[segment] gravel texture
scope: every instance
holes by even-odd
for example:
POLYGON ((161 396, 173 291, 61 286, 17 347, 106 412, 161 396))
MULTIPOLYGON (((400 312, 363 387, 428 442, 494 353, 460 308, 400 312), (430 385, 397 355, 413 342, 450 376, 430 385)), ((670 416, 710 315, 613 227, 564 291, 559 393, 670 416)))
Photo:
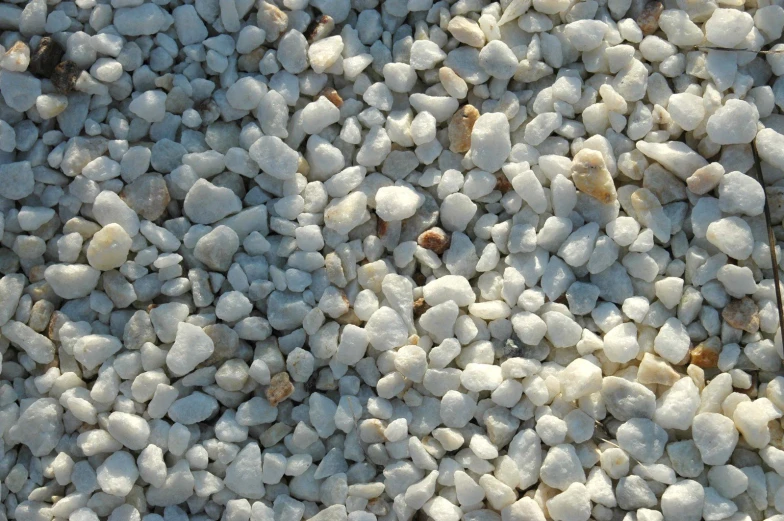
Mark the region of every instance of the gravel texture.
POLYGON ((764 210, 767 197, 775 236, 784 238, 784 9, 781 1, 509 0, 10 0, 0 10, 0 521, 779 521, 784 518, 784 357, 764 210), (753 143, 761 156, 765 189, 754 174, 753 143))

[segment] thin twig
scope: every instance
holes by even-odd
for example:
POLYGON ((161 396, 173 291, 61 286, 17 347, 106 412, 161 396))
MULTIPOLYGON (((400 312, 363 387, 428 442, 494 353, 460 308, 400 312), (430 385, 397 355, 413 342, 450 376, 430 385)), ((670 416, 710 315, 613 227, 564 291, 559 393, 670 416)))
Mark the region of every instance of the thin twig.
POLYGON ((784 327, 784 306, 781 293, 779 273, 776 251, 775 249, 776 243, 772 222, 767 191, 763 177, 761 163, 755 143, 752 140, 751 145, 755 166, 754 170, 758 181, 762 187, 765 194, 764 207, 764 213, 768 235, 768 237, 775 289, 776 296, 779 315, 779 328, 784 327))
POLYGON ((696 50, 707 51, 713 50, 714 51, 737 52, 751 52, 757 54, 780 54, 784 53, 784 49, 778 50, 759 50, 757 51, 749 49, 741 49, 723 48, 708 46, 697 46, 696 50))

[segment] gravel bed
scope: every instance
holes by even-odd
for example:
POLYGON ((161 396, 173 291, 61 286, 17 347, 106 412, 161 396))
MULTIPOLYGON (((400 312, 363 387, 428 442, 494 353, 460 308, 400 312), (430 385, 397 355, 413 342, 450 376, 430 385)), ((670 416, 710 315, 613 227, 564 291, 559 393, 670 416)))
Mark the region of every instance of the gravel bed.
POLYGON ((741 0, 8 0, 0 9, 0 521, 784 521, 784 383, 776 285, 781 252, 768 236, 784 238, 784 0, 741 0))

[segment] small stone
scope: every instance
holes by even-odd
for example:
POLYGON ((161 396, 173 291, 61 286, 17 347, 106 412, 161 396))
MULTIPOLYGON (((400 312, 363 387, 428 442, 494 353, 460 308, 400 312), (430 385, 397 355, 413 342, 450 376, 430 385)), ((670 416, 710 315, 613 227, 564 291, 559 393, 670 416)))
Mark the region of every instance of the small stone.
POLYGON ((483 47, 479 54, 479 64, 490 76, 504 80, 512 78, 517 70, 518 60, 514 53, 505 43, 500 40, 492 40, 483 47))
POLYGON ((704 27, 707 40, 712 44, 719 47, 728 48, 733 48, 743 41, 754 26, 754 20, 750 14, 739 10, 733 9, 725 8, 714 10, 704 27))
POLYGON ((234 255, 239 248, 239 238, 236 232, 232 229, 222 225, 217 227, 199 239, 193 251, 194 257, 212 270, 217 271, 227 271, 231 264, 234 255))
POLYGON ((135 36, 152 35, 157 33, 162 30, 167 23, 167 16, 159 6, 154 4, 143 4, 133 7, 125 7, 116 10, 114 16, 114 25, 118 33, 125 36, 135 36))
POLYGON ((611 174, 606 167, 604 159, 601 153, 595 150, 583 148, 574 157, 571 167, 572 179, 577 189, 596 199, 602 203, 607 204, 614 202, 617 198, 617 194, 611 174))
POLYGON ((433 227, 419 235, 417 239, 417 244, 423 248, 433 251, 438 255, 443 254, 449 247, 451 242, 450 237, 445 231, 437 227, 433 227))
POLYGON ((564 34, 572 46, 579 51, 585 52, 593 50, 600 46, 608 29, 607 23, 597 20, 579 20, 565 25, 564 34))
POLYGON ((182 376, 191 372, 201 363, 209 358, 212 354, 214 350, 214 344, 211 338, 205 333, 203 329, 197 326, 183 322, 180 322, 177 326, 177 333, 174 343, 166 354, 166 365, 174 376, 182 376))
POLYGON ((702 456, 703 463, 711 465, 722 465, 726 463, 736 446, 739 436, 732 419, 717 413, 709 412, 695 415, 692 426, 692 430, 694 441, 702 456))
POLYGON ((275 407, 280 403, 286 400, 294 391, 294 386, 290 381, 289 374, 285 372, 282 372, 275 375, 271 378, 270 383, 265 393, 266 397, 271 406, 275 407))
POLYGON ((701 484, 692 480, 684 480, 669 486, 662 495, 661 500, 661 510, 665 521, 700 521, 702 518, 705 492, 701 484))
POLYGON ((615 418, 621 421, 627 421, 633 418, 653 418, 656 408, 656 395, 642 384, 617 377, 610 376, 604 378, 602 382, 601 396, 605 403, 608 411, 615 418))
POLYGON ((754 300, 748 297, 744 297, 739 300, 734 300, 722 309, 722 317, 731 327, 752 333, 756 333, 759 329, 760 323, 759 309, 754 300))
POLYGON ((645 418, 632 418, 619 427, 616 434, 618 445, 632 457, 642 463, 655 463, 663 454, 668 439, 666 431, 661 427, 650 420, 645 418))
POLYGON ((166 183, 161 175, 153 173, 142 175, 126 186, 120 194, 121 197, 131 209, 145 219, 151 221, 157 220, 165 211, 171 199, 166 183))
POLYGON ((690 353, 690 363, 706 369, 717 367, 721 345, 714 337, 712 337, 696 346, 690 353))
POLYGON ((68 106, 68 99, 65 95, 51 94, 45 94, 40 96, 36 100, 36 108, 40 116, 44 119, 51 119, 62 113, 68 106))
POLYGON ((38 333, 23 323, 11 320, 7 322, 0 331, 9 341, 18 346, 34 361, 41 364, 47 364, 53 361, 55 352, 54 344, 46 337, 38 333))
POLYGON ((689 190, 698 195, 703 195, 713 190, 720 183, 724 176, 725 172, 724 167, 719 163, 712 163, 698 169, 686 180, 689 190))
POLYGON ((23 161, 19 162, 10 162, 0 165, 0 178, 3 182, 0 185, 0 196, 14 201, 22 199, 26 197, 32 193, 35 185, 34 174, 29 161, 23 161))
POLYGON ((590 495, 586 487, 581 483, 572 483, 566 490, 547 501, 547 506, 548 512, 554 521, 587 521, 591 516, 591 506, 590 495))
POLYGON ((476 297, 468 282, 464 277, 452 275, 446 275, 426 284, 423 289, 423 295, 427 303, 432 306, 451 301, 461 307, 467 306, 475 302, 476 297))
POLYGON ((126 260, 132 244, 132 240, 120 225, 112 223, 107 225, 94 234, 87 248, 87 259, 91 266, 102 271, 114 269, 120 267, 126 260))
POLYGON ((7 435, 12 442, 23 444, 29 448, 33 456, 38 457, 46 456, 57 446, 64 431, 62 420, 63 409, 56 399, 45 397, 35 400, 23 411, 9 428, 7 435))
POLYGON ((311 67, 316 73, 322 73, 336 62, 340 56, 344 46, 341 36, 333 36, 314 42, 308 49, 308 56, 311 67))
POLYGON ((239 212, 242 208, 242 202, 231 189, 214 185, 205 179, 200 179, 195 182, 186 195, 183 207, 184 212, 192 222, 199 224, 212 224, 231 214, 239 212))
POLYGON ((27 72, 15 72, 8 70, 0 69, 0 92, 6 104, 12 109, 21 113, 25 112, 34 106, 37 97, 41 95, 41 81, 27 72))
POLYGON ((44 275, 45 279, 55 293, 59 296, 66 299, 76 299, 88 296, 96 286, 101 275, 100 271, 90 266, 85 265, 67 264, 53 264, 46 268, 44 275))
POLYGON ((485 37, 478 23, 462 16, 455 16, 450 19, 447 29, 455 39, 470 46, 478 48, 482 48, 485 43, 485 37))
POLYGON ((139 117, 150 123, 160 122, 164 120, 166 112, 165 106, 167 97, 165 92, 158 90, 149 90, 134 98, 128 106, 129 110, 139 117))
POLYGON ((49 76, 56 90, 60 93, 67 94, 74 90, 77 81, 82 71, 73 61, 66 60, 57 64, 49 76))
POLYGON ((511 144, 509 132, 509 122, 505 115, 498 113, 487 113, 478 117, 475 122, 471 131, 471 157, 476 166, 488 172, 492 173, 500 169, 508 157, 511 150, 511 144))
POLYGON ((670 96, 667 108, 673 120, 682 128, 687 131, 696 129, 703 120, 705 113, 701 97, 691 93, 680 93, 670 96))
POLYGON ((616 326, 605 334, 604 341, 604 353, 610 361, 618 363, 625 363, 636 357, 640 349, 637 338, 637 327, 634 323, 628 322, 616 326))
POLYGON ((693 150, 685 143, 677 141, 672 141, 661 143, 655 143, 644 141, 637 141, 635 145, 638 150, 661 165, 682 180, 688 179, 694 172, 708 164, 708 161, 699 154, 693 150))
POLYGON ((139 416, 128 413, 115 411, 108 415, 106 430, 118 441, 131 450, 141 450, 145 448, 150 435, 150 428, 146 420, 139 416))
POLYGON ((379 189, 375 196, 376 206, 376 214, 382 219, 387 222, 398 221, 409 218, 415 214, 418 208, 424 204, 425 198, 411 188, 406 186, 390 186, 379 189))
POLYGON ((753 178, 748 175, 736 171, 725 174, 721 179, 719 186, 719 206, 722 212, 733 214, 743 214, 751 216, 759 215, 764 211, 765 194, 761 185, 753 178))
POLYGON ((263 136, 251 145, 249 152, 251 158, 258 164, 262 171, 278 179, 285 180, 291 178, 296 174, 299 164, 299 155, 278 137, 274 136, 263 136))
POLYGON ((203 42, 208 36, 208 31, 203 21, 199 18, 197 10, 190 4, 177 6, 172 13, 174 20, 174 25, 179 41, 181 45, 189 45, 203 42))
POLYGON ((28 69, 30 58, 30 49, 23 41, 18 41, 7 50, 4 56, 0 60, 0 67, 9 71, 22 72, 28 69))
POLYGON ((324 211, 324 222, 327 227, 341 234, 346 234, 362 223, 368 220, 367 203, 367 196, 362 192, 355 191, 344 197, 332 200, 324 211))
POLYGON ((242 497, 250 499, 259 499, 263 497, 265 490, 262 480, 262 457, 260 448, 257 442, 253 441, 246 445, 237 455, 226 470, 226 476, 224 480, 227 488, 242 497))
POLYGON ((646 3, 636 21, 645 36, 655 33, 658 28, 660 16, 664 9, 664 5, 658 1, 650 1, 646 3))
POLYGON ((466 153, 471 147, 471 137, 473 128, 480 115, 478 110, 470 104, 465 104, 451 118, 448 128, 448 134, 450 145, 450 151, 457 153, 466 153))
POLYGON ((55 68, 60 62, 65 51, 58 43, 48 36, 43 36, 40 40, 39 44, 35 51, 31 54, 28 70, 35 75, 50 78, 54 72, 55 68))
MULTIPOLYGON (((750 143, 756 135, 759 115, 755 106, 745 101, 737 99, 730 99, 708 118, 707 127, 708 135, 713 142, 720 145, 741 144, 750 143)), ((731 11, 750 16, 748 14, 733 10, 731 11)), ((724 11, 722 8, 716 11, 724 11)))
POLYGON ((725 254, 733 259, 742 260, 747 259, 751 254, 753 250, 754 242, 750 227, 742 218, 732 216, 720 219, 710 224, 707 230, 706 237, 709 242, 714 245, 725 254))

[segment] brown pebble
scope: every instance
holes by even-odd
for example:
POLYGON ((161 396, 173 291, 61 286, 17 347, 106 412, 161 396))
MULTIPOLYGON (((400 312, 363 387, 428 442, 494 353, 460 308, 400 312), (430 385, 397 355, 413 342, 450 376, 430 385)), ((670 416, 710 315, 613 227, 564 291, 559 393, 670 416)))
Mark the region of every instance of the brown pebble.
POLYGON ((468 104, 461 107, 454 115, 450 121, 448 128, 448 136, 450 144, 450 151, 457 153, 463 153, 469 151, 471 144, 471 133, 474 125, 479 116, 479 111, 473 106, 468 104))
POLYGON ((502 173, 498 173, 496 176, 496 181, 495 190, 499 190, 503 195, 513 189, 512 185, 506 175, 502 173))
POLYGON ((755 333, 759 330, 760 322, 757 304, 750 297, 743 297, 742 299, 733 301, 724 308, 722 312, 722 317, 731 327, 751 333, 755 333))
POLYGON ((74 62, 68 60, 61 62, 54 68, 54 72, 51 74, 50 78, 54 87, 61 93, 68 93, 73 90, 77 80, 82 71, 79 68, 74 62))
POLYGON ((423 298, 419 298, 414 302, 413 309, 413 314, 415 318, 418 318, 429 309, 429 307, 423 298))
POLYGON ((659 26, 659 18, 664 9, 664 7, 662 3, 658 1, 653 1, 647 3, 637 19, 637 23, 645 36, 655 33, 659 26))
POLYGON ((339 108, 343 105, 343 101, 341 97, 335 89, 330 87, 326 87, 319 93, 318 97, 323 96, 327 98, 332 104, 339 108))
POLYGON ((698 366, 704 369, 714 368, 717 367, 721 346, 720 340, 716 337, 711 337, 706 340, 695 347, 690 353, 690 363, 698 366))
POLYGON ((65 51, 59 44, 49 36, 42 37, 38 46, 31 56, 28 67, 28 71, 38 76, 47 77, 51 76, 55 68, 62 58, 65 51))
POLYGON ((388 223, 382 219, 378 218, 377 221, 377 235, 379 238, 383 238, 386 234, 388 230, 388 223))
POLYGON ((356 315, 354 311, 350 309, 349 311, 340 316, 335 320, 338 324, 343 325, 347 325, 349 324, 357 326, 361 326, 362 322, 356 315))
POLYGON ((416 272, 412 277, 412 278, 418 287, 424 286, 426 282, 426 278, 425 275, 420 272, 416 272))
POLYGON ((329 36, 335 27, 334 19, 328 15, 322 15, 313 20, 306 30, 306 37, 308 42, 311 43, 329 36))
POLYGON ((441 255, 449 246, 451 242, 451 238, 445 231, 438 227, 434 227, 420 234, 417 240, 417 244, 421 247, 432 251, 439 255, 441 255))
POLYGON ((265 393, 268 401, 274 408, 276 406, 281 402, 287 399, 294 391, 294 387, 290 380, 288 373, 282 372, 275 375, 271 378, 270 384, 265 393))

